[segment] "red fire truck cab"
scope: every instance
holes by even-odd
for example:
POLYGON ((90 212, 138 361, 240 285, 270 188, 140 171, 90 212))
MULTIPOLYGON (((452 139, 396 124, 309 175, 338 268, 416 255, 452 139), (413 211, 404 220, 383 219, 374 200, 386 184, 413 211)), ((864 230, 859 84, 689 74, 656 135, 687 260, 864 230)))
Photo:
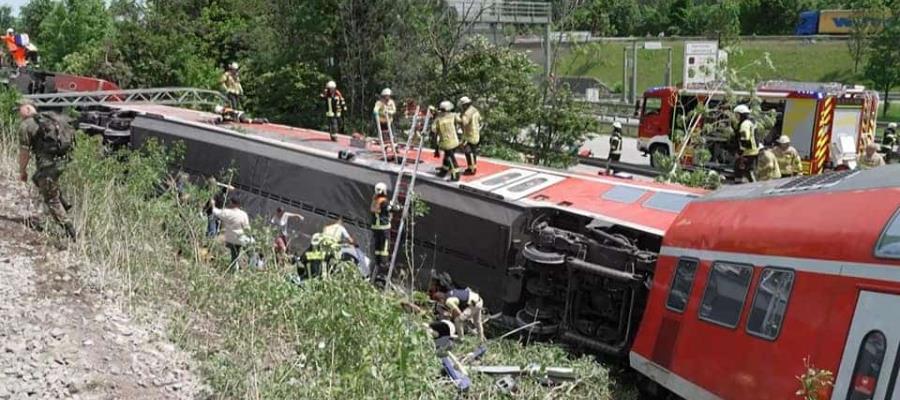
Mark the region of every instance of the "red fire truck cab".
MULTIPOLYGON (((799 83, 791 82, 768 82, 759 86, 755 94, 760 99, 760 108, 764 111, 775 111, 775 123, 770 131, 756 133, 771 141, 782 135, 788 136, 804 160, 804 173, 816 175, 828 167, 855 163, 855 154, 861 149, 867 135, 874 135, 878 101, 878 93, 857 87, 847 88, 839 84, 799 83)), ((639 106, 640 122, 638 133, 638 149, 651 157, 651 164, 656 164, 655 154, 673 155, 682 143, 674 143, 673 138, 684 137, 685 127, 690 126, 690 114, 698 106, 709 100, 708 108, 733 107, 726 98, 733 94, 735 103, 748 102, 752 95, 748 92, 727 92, 701 89, 679 89, 671 86, 647 89, 639 106)), ((727 146, 733 141, 708 138, 702 143, 712 154, 712 164, 732 165, 734 151, 727 146)), ((691 154, 693 149, 688 148, 683 162, 692 163, 691 154)))
POLYGON ((866 171, 848 171, 729 187, 691 202, 674 221, 663 240, 645 312, 630 355, 630 365, 651 379, 685 399, 780 400, 796 398, 799 383, 796 377, 805 372, 804 359, 836 374, 830 400, 887 400, 900 398, 897 382, 900 363, 900 165, 866 171))

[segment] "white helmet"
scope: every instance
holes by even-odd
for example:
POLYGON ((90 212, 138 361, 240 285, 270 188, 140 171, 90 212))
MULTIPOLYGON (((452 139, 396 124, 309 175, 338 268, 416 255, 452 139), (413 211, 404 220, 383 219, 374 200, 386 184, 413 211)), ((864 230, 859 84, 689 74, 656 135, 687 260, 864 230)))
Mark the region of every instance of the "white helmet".
POLYGON ((740 104, 733 109, 734 112, 738 114, 747 114, 751 113, 751 112, 750 108, 746 105, 742 104, 740 104))
POLYGON ((214 109, 216 114, 221 114, 223 113, 225 109, 224 106, 220 105, 216 105, 214 109))
POLYGON ((229 64, 229 69, 236 70, 240 69, 239 68, 239 64, 237 62, 233 62, 229 64))
POLYGON ((8 28, 6 31, 7 34, 12 34, 14 33, 14 29, 12 28, 8 28))
POLYGON ((325 85, 327 89, 335 89, 336 87, 336 82, 332 80, 328 81, 325 85))
POLYGON ((473 103, 472 102, 472 100, 467 96, 463 96, 458 100, 458 104, 461 106, 465 105, 473 103))
POLYGON ((378 194, 386 194, 387 192, 387 186, 384 182, 380 182, 375 185, 375 193, 378 194))
POLYGON ((888 124, 888 128, 896 129, 897 127, 897 123, 893 122, 892 122, 888 124))
POLYGON ((616 121, 617 122, 613 122, 612 127, 616 129, 622 129, 622 124, 620 122, 616 121))
POLYGON ((452 102, 448 101, 444 100, 446 101, 442 101, 439 105, 439 109, 443 111, 448 112, 452 110, 454 106, 452 102))
POLYGON ((780 144, 788 144, 791 142, 789 137, 785 135, 781 135, 777 140, 777 143, 780 144))
POLYGON ((381 91, 380 95, 385 97, 390 96, 392 96, 392 92, 390 88, 385 88, 381 91))

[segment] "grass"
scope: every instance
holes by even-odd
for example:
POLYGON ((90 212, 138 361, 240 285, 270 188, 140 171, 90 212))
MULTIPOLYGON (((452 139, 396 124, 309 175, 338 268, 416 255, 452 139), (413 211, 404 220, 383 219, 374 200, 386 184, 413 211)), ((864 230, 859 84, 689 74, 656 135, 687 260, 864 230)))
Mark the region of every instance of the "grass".
MULTIPOLYGON (((167 321, 171 339, 193 355, 213 399, 452 399, 460 397, 450 382, 440 377, 439 363, 430 339, 422 326, 423 317, 407 313, 401 305, 402 295, 385 295, 346 269, 298 288, 286 280, 286 270, 271 266, 267 270, 224 273, 222 259, 205 257, 204 247, 209 246, 221 254, 225 251, 202 237, 206 219, 199 211, 208 194, 201 188, 189 186, 185 198, 165 189, 166 172, 178 164, 180 151, 151 146, 143 151, 103 157, 99 139, 80 136, 62 182, 74 203, 73 218, 82 236, 71 249, 88 261, 81 277, 89 287, 120 294, 122 302, 167 321)), ((535 380, 521 379, 519 398, 624 399, 636 397, 632 388, 620 388, 609 375, 609 370, 589 357, 572 357, 556 346, 540 344, 524 347, 511 340, 491 343, 486 362, 508 365, 523 365, 534 362, 552 366, 573 366, 580 379, 554 388, 543 387, 535 380)), ((4 113, 0 107, 3 168, 11 168, 14 120, 4 113)), ((494 388, 492 378, 473 375, 473 388, 466 398, 497 399, 508 398, 494 388)), ((257 243, 271 243, 268 233, 257 229, 257 243)), ((458 347, 461 354, 475 345, 469 342, 458 347)))

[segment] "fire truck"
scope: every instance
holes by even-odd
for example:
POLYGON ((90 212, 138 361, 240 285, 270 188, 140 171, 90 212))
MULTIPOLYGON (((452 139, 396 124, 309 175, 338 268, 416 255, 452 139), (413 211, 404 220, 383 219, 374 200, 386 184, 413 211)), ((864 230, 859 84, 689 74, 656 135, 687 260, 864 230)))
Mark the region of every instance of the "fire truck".
POLYGON ((686 136, 684 132, 693 126, 690 121, 692 111, 705 104, 711 112, 704 113, 704 119, 697 124, 682 162, 689 166, 694 163, 693 155, 698 148, 709 150, 711 156, 710 167, 726 169, 733 165, 736 143, 730 136, 712 136, 696 137, 702 125, 711 123, 730 124, 722 113, 717 113, 713 110, 732 108, 738 103, 748 102, 754 94, 759 99, 761 111, 774 113, 775 120, 771 129, 765 132, 757 131, 760 141, 770 144, 781 135, 788 136, 803 159, 804 174, 817 174, 828 168, 855 165, 856 155, 863 147, 867 135, 874 137, 879 97, 876 92, 860 87, 846 87, 840 84, 805 83, 773 81, 761 84, 753 94, 746 92, 729 92, 701 89, 680 89, 673 87, 651 88, 645 92, 637 110, 640 116, 638 150, 651 156, 651 165, 659 164, 657 155, 671 155, 679 153, 686 136))

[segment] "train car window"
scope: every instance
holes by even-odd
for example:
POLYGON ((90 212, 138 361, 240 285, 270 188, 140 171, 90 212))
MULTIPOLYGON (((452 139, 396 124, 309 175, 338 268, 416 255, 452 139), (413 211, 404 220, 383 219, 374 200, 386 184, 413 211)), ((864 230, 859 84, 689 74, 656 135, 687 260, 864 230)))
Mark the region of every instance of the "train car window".
POLYGON ((616 186, 603 194, 602 197, 605 200, 609 200, 629 204, 633 203, 643 196, 647 191, 645 190, 628 186, 616 186))
POLYGON ((898 210, 885 227, 876 245, 875 254, 876 257, 887 258, 900 258, 900 210, 898 210))
POLYGON ((850 387, 846 399, 849 400, 869 400, 873 399, 879 378, 886 349, 886 336, 880 331, 875 330, 868 333, 863 339, 851 377, 850 387))
POLYGON ((775 340, 779 334, 789 300, 794 280, 794 272, 789 270, 770 268, 765 268, 762 272, 759 282, 757 286, 747 324, 747 332, 752 335, 771 340, 775 340))
POLYGON ((700 319, 730 328, 737 327, 753 273, 753 266, 726 262, 715 262, 711 269, 699 312, 700 319))
POLYGON ((642 204, 645 207, 665 211, 676 213, 681 212, 687 204, 693 200, 693 197, 689 196, 664 192, 657 192, 642 204))
POLYGON ((693 259, 679 259, 671 285, 669 294, 667 299, 666 306, 671 310, 679 313, 683 312, 689 299, 696 272, 698 261, 693 259))

